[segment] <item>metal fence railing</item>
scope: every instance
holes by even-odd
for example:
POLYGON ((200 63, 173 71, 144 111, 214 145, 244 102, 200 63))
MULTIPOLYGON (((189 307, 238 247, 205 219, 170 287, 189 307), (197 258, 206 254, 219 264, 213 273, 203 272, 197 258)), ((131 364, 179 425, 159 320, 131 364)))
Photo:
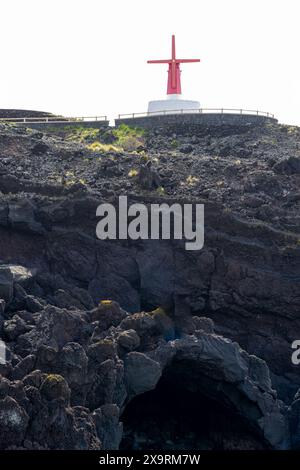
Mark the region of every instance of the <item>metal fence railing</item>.
POLYGON ((4 117, 0 118, 0 122, 23 123, 58 123, 63 122, 67 124, 69 123, 86 122, 107 121, 107 116, 94 116, 74 117, 52 116, 36 116, 34 117, 15 117, 17 118, 12 117, 6 118, 4 117))
POLYGON ((194 114, 211 114, 209 113, 218 114, 233 114, 252 115, 263 116, 267 117, 274 118, 274 114, 267 112, 256 110, 250 110, 230 108, 200 108, 196 109, 186 109, 170 110, 147 112, 140 113, 119 114, 118 119, 127 118, 144 117, 154 115, 161 115, 184 114, 189 113, 194 114))
MULTIPOLYGON (((267 112, 257 110, 253 110, 230 108, 199 108, 197 109, 186 109, 170 110, 147 112, 143 112, 123 114, 118 114, 118 119, 127 118, 143 117, 161 115, 186 114, 188 113, 193 114, 229 114, 252 115, 262 116, 274 118, 274 114, 267 112)), ((88 122, 107 121, 107 116, 104 115, 100 116, 89 116, 75 117, 53 116, 15 117, 1 117, 0 122, 23 123, 54 123, 52 124, 63 122, 67 124, 69 123, 88 122)))

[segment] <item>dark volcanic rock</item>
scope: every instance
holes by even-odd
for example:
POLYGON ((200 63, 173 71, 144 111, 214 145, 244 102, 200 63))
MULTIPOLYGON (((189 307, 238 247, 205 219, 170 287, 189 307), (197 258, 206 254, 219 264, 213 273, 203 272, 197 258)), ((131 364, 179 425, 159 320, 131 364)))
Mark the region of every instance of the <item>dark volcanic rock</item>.
POLYGON ((8 303, 12 300, 13 292, 13 276, 10 269, 7 267, 2 267, 1 265, 0 270, 0 295, 3 300, 8 303))
POLYGON ((40 390, 43 397, 50 401, 53 400, 60 399, 68 403, 70 396, 70 390, 67 383, 62 376, 53 374, 47 376, 43 382, 40 390))
POLYGON ((140 169, 138 176, 139 185, 144 189, 149 190, 158 188, 160 185, 160 177, 156 170, 152 169, 152 162, 148 161, 146 164, 141 166, 140 169))
POLYGON ((100 301, 108 299, 112 299, 116 301, 126 310, 133 313, 140 310, 140 300, 138 292, 133 288, 127 280, 122 277, 115 274, 111 274, 107 276, 100 277, 91 281, 89 285, 89 292, 95 303, 99 303, 100 301))
POLYGON ((0 401, 0 423, 1 427, 0 442, 0 448, 8 448, 12 445, 16 446, 21 445, 24 439, 29 420, 29 418, 25 410, 21 407, 18 404, 13 398, 8 396, 0 401))
POLYGON ((33 155, 41 155, 45 154, 49 149, 50 151, 49 147, 46 143, 42 142, 38 142, 33 146, 31 150, 33 155))
POLYGON ((110 300, 103 300, 99 302, 98 306, 89 313, 89 318, 90 316, 91 321, 97 321, 100 329, 103 330, 107 330, 111 326, 117 326, 126 316, 126 312, 122 309, 120 307, 118 303, 114 301, 110 300))
POLYGON ((179 149, 180 152, 186 154, 187 154, 193 151, 193 146, 189 144, 184 144, 186 145, 181 146, 179 149))
POLYGON ((278 173, 289 175, 298 174, 300 174, 300 158, 298 157, 293 156, 286 158, 276 163, 273 168, 278 173))
POLYGON ((137 395, 146 391, 152 390, 156 385, 161 375, 161 369, 159 364, 141 353, 135 352, 131 352, 126 356, 124 364, 125 364, 125 380, 129 395, 137 395))
MULTIPOLYGON (((0 338, 6 342, 7 360, 0 368, 0 449, 116 449, 129 439, 129 448, 161 449, 204 448, 299 448, 299 397, 293 398, 300 385, 298 369, 291 361, 291 343, 300 336, 299 161, 300 130, 270 123, 261 127, 188 130, 169 133, 165 128, 148 130, 141 152, 92 152, 84 144, 0 125, 0 261, 0 338), (181 240, 98 240, 95 235, 97 206, 102 202, 117 204, 118 195, 128 195, 128 203, 205 203, 205 244, 203 250, 189 252, 181 240), (206 442, 198 428, 188 428, 197 409, 209 423, 206 442), (180 423, 184 431, 183 441, 167 443, 180 423), (164 392, 173 408, 170 419, 158 397, 164 392), (159 400, 152 417, 145 412, 152 399, 159 400), (134 409, 138 410, 138 422, 145 424, 142 432, 134 419, 134 409), (179 403, 188 411, 184 419, 179 411, 179 403), (189 433, 193 435, 193 445, 188 443, 189 433)), ((107 128, 102 141, 113 142, 116 136, 107 128)))

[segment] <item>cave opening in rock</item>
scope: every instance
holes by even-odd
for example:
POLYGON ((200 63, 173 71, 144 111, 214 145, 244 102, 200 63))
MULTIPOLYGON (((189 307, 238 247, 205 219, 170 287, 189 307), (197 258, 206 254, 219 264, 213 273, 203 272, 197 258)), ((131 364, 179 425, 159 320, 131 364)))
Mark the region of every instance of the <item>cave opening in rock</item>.
POLYGON ((190 380, 186 372, 191 369, 186 369, 185 374, 181 374, 180 370, 191 365, 180 363, 166 369, 155 389, 137 396, 126 406, 121 419, 124 427, 123 438, 119 449, 124 450, 223 450, 238 449, 242 450, 263 449, 269 447, 262 437, 239 413, 226 403, 226 399, 217 399, 213 389, 218 387, 218 383, 213 380, 198 376, 194 376, 194 380, 190 380), (190 385, 196 381, 197 386, 190 385))

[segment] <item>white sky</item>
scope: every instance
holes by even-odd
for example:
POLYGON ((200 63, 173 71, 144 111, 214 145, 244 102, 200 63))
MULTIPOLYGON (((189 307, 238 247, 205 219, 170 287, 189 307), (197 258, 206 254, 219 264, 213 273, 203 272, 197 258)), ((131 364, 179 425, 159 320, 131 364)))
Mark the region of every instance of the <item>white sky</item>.
POLYGON ((1 47, 0 108, 22 108, 43 110, 73 116, 106 114, 111 118, 121 113, 146 111, 148 100, 162 98, 166 91, 167 65, 147 65, 147 59, 169 58, 172 32, 176 35, 177 55, 183 58, 201 58, 200 64, 182 64, 182 87, 184 97, 199 100, 203 107, 232 107, 263 110, 275 113, 280 122, 300 125, 300 26, 300 0, 86 0, 0 0, 0 41, 1 47))

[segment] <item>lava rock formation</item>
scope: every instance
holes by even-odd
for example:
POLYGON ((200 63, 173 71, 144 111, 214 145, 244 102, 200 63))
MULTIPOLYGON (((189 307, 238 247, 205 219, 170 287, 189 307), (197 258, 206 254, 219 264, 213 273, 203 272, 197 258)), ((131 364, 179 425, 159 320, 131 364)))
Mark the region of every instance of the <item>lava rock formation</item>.
MULTIPOLYGON (((300 337, 300 250, 299 237, 300 129, 276 124, 257 127, 207 129, 194 133, 156 128, 146 133, 144 147, 135 152, 113 150, 92 152, 85 145, 48 134, 1 124, 0 129, 0 337, 7 346, 7 362, 0 365, 0 449, 229 449, 300 448, 299 368, 291 363, 291 343, 300 337), (116 203, 119 195, 127 195, 130 203, 197 202, 205 204, 205 245, 201 251, 187 252, 181 240, 100 241, 96 237, 96 208, 102 202, 116 203)), ((103 138, 110 140, 110 130, 103 130, 103 138)))

